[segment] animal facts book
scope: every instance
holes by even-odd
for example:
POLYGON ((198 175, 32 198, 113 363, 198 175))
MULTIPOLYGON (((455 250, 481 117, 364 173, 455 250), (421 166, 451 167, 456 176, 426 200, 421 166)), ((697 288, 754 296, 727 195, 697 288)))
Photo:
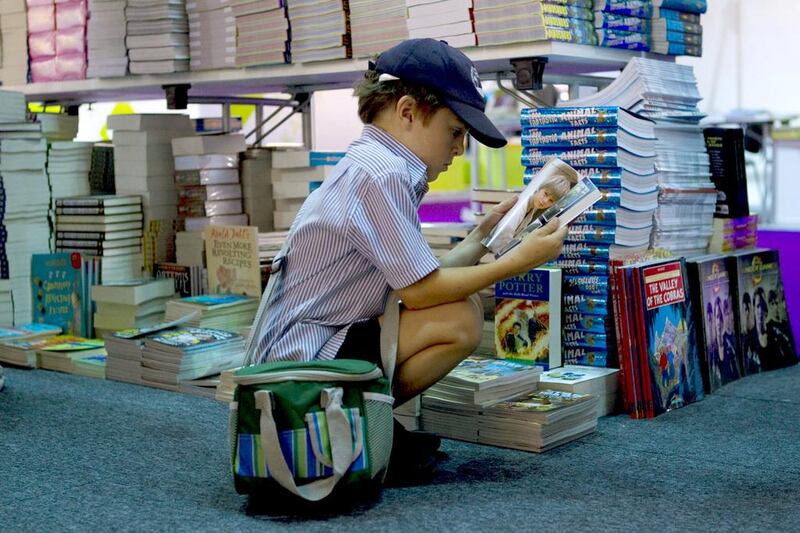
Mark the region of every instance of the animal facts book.
POLYGON ((242 226, 225 226, 209 225, 203 231, 210 292, 216 294, 238 294, 261 297, 261 275, 259 257, 258 234, 258 228, 242 226))
POLYGON ((737 354, 739 350, 739 342, 738 325, 735 319, 736 311, 732 291, 729 269, 724 256, 712 255, 691 258, 687 260, 687 266, 691 291, 692 307, 697 325, 696 330, 698 350, 705 391, 710 393, 742 376, 741 363, 737 354))
POLYGON ((760 249, 731 255, 728 259, 732 278, 735 279, 735 293, 739 311, 740 345, 743 367, 745 375, 792 365, 797 363, 797 351, 788 316, 780 268, 779 254, 777 250, 760 249))
POLYGON ((747 190, 747 179, 744 155, 744 136, 742 128, 732 128, 710 127, 703 130, 706 147, 709 157, 711 169, 711 179, 718 191, 715 217, 734 218, 749 216, 749 206, 747 190))
POLYGON ((599 11, 618 14, 619 15, 643 18, 647 19, 651 18, 653 11, 653 6, 651 2, 647 0, 596 0, 594 4, 594 10, 599 11))
POLYGON ((561 271, 557 269, 534 269, 525 274, 504 280, 495 284, 495 345, 498 358, 533 364, 549 369, 561 366, 561 271))
POLYGON ((52 254, 33 254, 31 261, 31 282, 33 303, 33 322, 50 324, 61 328, 64 333, 70 335, 87 334, 83 311, 85 292, 85 281, 82 268, 83 262, 80 253, 56 253, 52 254))

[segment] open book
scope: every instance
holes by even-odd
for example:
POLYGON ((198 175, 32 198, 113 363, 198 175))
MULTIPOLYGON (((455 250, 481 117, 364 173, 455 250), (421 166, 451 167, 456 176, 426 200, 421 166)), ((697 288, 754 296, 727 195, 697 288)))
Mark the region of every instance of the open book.
POLYGON ((589 178, 580 179, 578 174, 571 166, 556 158, 549 160, 531 180, 521 194, 517 202, 503 217, 482 243, 498 256, 503 255, 519 243, 529 233, 543 226, 553 218, 558 216, 560 228, 567 225, 601 198, 601 193, 589 178))

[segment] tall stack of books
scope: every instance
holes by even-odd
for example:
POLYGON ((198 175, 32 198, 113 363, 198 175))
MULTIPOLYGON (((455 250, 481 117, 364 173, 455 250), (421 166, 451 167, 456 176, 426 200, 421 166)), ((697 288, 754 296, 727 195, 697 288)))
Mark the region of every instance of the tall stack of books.
POLYGON ((28 49, 30 57, 31 78, 33 82, 59 81, 84 79, 86 75, 86 38, 87 8, 85 2, 60 2, 56 3, 40 2, 29 2, 27 15, 28 31, 28 49))
POLYGON ((156 262, 168 262, 174 260, 174 234, 177 215, 177 192, 173 175, 175 170, 171 142, 173 138, 192 134, 190 119, 186 115, 174 114, 127 114, 109 116, 108 127, 114 131, 114 168, 116 193, 122 195, 141 195, 144 216, 143 259, 144 271, 150 275, 156 262))
POLYGON ((87 78, 126 76, 128 69, 128 57, 125 39, 127 25, 125 17, 126 0, 89 0, 89 18, 87 28, 88 60, 87 78))
POLYGON ((151 74, 189 71, 189 26, 186 10, 185 0, 171 0, 167 2, 160 0, 127 0, 125 15, 127 22, 127 32, 126 43, 130 60, 130 72, 134 74, 151 74))
POLYGON ((243 155, 240 165, 244 212, 248 217, 250 225, 258 227, 260 232, 271 232, 274 228, 272 209, 264 209, 263 206, 272 206, 271 163, 271 150, 264 148, 252 147, 247 149, 243 155))
POLYGON ((100 282, 110 284, 139 279, 142 274, 142 253, 141 242, 143 213, 140 196, 85 196, 56 199, 56 251, 77 251, 83 254, 100 258, 100 282))
POLYGON ((447 41, 452 47, 465 47, 476 46, 477 42, 472 14, 473 0, 437 0, 433 1, 421 0, 405 0, 408 14, 406 22, 410 38, 431 38, 447 41))
POLYGON ((163 322, 167 301, 175 296, 174 282, 170 279, 142 280, 120 284, 95 285, 91 289, 91 297, 97 306, 94 315, 94 325, 97 337, 102 338, 115 331, 152 326, 163 322))
POLYGON ((659 54, 677 55, 702 56, 702 26, 699 16, 707 11, 707 0, 653 0, 652 29, 652 51, 659 54))
POLYGON ((409 34, 406 23, 406 5, 404 0, 349 0, 350 14, 350 23, 353 53, 353 57, 367 57, 374 56, 408 38, 409 34))
POLYGON ((237 135, 197 136, 176 138, 172 139, 172 152, 175 159, 178 200, 177 216, 188 231, 198 231, 210 224, 233 225, 247 225, 247 217, 243 214, 242 191, 238 175, 238 155, 246 149, 244 135, 237 135), (203 171, 224 171, 226 183, 210 183, 190 184, 184 178, 188 176, 203 176, 203 171), (236 181, 231 181, 225 171, 230 171, 230 178, 236 173, 236 181))
POLYGON ((5 198, 5 212, 3 218, 6 233, 0 237, 4 245, 6 262, 0 256, 0 277, 9 279, 14 303, 14 324, 26 324, 31 322, 32 310, 30 282, 32 254, 50 252, 50 226, 47 218, 50 204, 49 182, 46 169, 47 153, 47 143, 42 137, 42 123, 26 122, 26 107, 24 95, 0 90, 0 122, 3 130, 0 145, 0 170, 5 198))
POLYGON ((650 240, 653 213, 657 205, 654 126, 653 122, 614 106, 581 108, 577 107, 524 109, 521 116, 523 153, 522 162, 526 168, 524 180, 526 184, 550 158, 557 157, 574 167, 582 177, 588 177, 601 190, 602 198, 571 225, 562 253, 553 264, 562 269, 564 289, 564 359, 566 363, 605 366, 614 365, 613 323, 607 314, 609 299, 608 260, 647 250, 650 240))
POLYGON ((190 64, 191 70, 199 70, 232 67, 236 66, 236 27, 234 13, 230 0, 189 0, 186 5, 188 16, 190 40, 190 64))
POLYGON ((258 65, 286 63, 290 62, 290 40, 289 21, 287 11, 287 2, 271 0, 232 0, 231 2, 235 18, 236 36, 236 48, 235 63, 237 67, 258 65))
POLYGON ((0 53, 0 79, 3 85, 25 85, 28 81, 28 50, 27 27, 27 12, 25 0, 9 0, 0 3, 0 32, 2 36, 2 49, 0 53))
POLYGON ((326 176, 333 172, 333 168, 344 156, 344 152, 333 152, 294 150, 290 151, 275 151, 272 155, 272 196, 274 201, 273 222, 275 230, 288 229, 308 195, 319 186, 326 176))
POLYGON ((330 0, 316 3, 294 2, 288 2, 287 11, 291 29, 291 62, 298 63, 348 58, 352 56, 348 0, 330 0))
POLYGON ((491 0, 474 0, 474 17, 475 31, 478 45, 496 45, 517 42, 552 40, 572 42, 583 44, 597 44, 597 39, 594 28, 592 6, 591 0, 568 0, 564 2, 548 2, 544 0, 515 0, 511 2, 498 2, 491 0))
POLYGON ((89 172, 91 167, 92 143, 68 141, 54 141, 49 143, 48 150, 48 159, 47 166, 51 188, 52 208, 55 212, 55 202, 57 198, 80 196, 85 196, 90 194, 89 172))
POLYGON ((176 329, 168 330, 149 336, 144 339, 141 357, 142 384, 165 389, 177 391, 181 382, 218 374, 224 370, 242 365, 244 357, 244 339, 240 334, 211 328, 181 327, 176 329))
POLYGON ((627 49, 641 51, 649 51, 651 46, 651 19, 653 12, 652 4, 648 2, 620 2, 616 0, 596 0, 594 7, 594 20, 599 46, 627 49))

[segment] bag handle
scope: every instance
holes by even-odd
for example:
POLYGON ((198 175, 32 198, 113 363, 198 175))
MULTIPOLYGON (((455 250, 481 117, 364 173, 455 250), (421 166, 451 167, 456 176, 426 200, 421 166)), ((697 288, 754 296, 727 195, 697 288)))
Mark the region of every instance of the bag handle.
POLYGON ((343 392, 341 388, 325 388, 319 398, 326 413, 331 447, 333 474, 326 478, 298 486, 286 462, 279 444, 277 427, 273 415, 273 399, 270 391, 260 390, 255 392, 255 406, 261 411, 260 420, 261 443, 268 469, 274 479, 285 489, 309 501, 319 501, 329 495, 357 457, 350 423, 341 405, 343 392))

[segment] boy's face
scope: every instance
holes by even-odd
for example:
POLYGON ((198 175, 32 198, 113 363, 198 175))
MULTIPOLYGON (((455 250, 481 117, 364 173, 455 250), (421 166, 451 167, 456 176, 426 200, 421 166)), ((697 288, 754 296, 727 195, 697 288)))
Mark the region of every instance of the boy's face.
POLYGON ((427 124, 423 124, 423 120, 419 120, 414 123, 413 141, 414 146, 409 148, 427 165, 427 178, 429 182, 435 180, 441 172, 445 171, 455 157, 464 153, 465 141, 468 130, 465 124, 448 108, 441 108, 428 118, 427 124))

